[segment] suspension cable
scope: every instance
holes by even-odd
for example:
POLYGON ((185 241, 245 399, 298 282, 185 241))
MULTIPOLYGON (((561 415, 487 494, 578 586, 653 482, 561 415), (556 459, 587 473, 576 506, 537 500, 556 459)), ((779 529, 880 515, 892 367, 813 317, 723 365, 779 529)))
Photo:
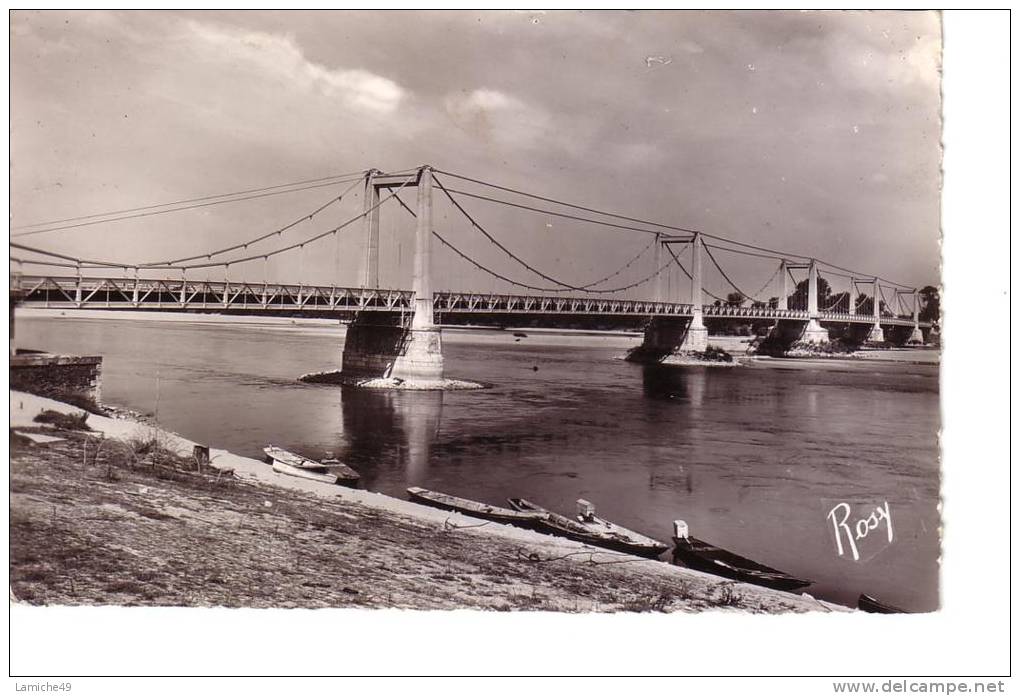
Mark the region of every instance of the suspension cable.
MULTIPOLYGON (((883 303, 884 303, 887 310, 889 309, 890 305, 884 293, 884 289, 879 283, 878 287, 880 296, 883 303)), ((881 304, 879 310, 879 315, 881 315, 881 304)))
POLYGON ((534 268, 512 253, 485 231, 463 208, 451 195, 455 193, 469 197, 566 218, 586 222, 624 229, 636 230, 649 233, 657 236, 662 233, 631 227, 622 226, 591 219, 559 213, 521 205, 445 187, 436 177, 435 182, 460 211, 467 217, 469 221, 497 246, 516 261, 541 277, 570 289, 585 291, 620 274, 629 267, 655 244, 656 239, 652 239, 638 254, 616 271, 604 277, 581 286, 571 286, 546 275, 534 268))
POLYGON ((467 192, 461 190, 450 188, 449 191, 456 194, 490 202, 502 205, 572 220, 590 223, 618 229, 642 232, 653 235, 663 234, 658 231, 612 223, 550 210, 507 201, 478 194, 467 192))
POLYGON ((258 254, 238 259, 230 259, 225 262, 213 262, 201 264, 194 264, 183 266, 172 266, 176 268, 191 269, 217 267, 224 265, 224 263, 232 265, 249 261, 281 254, 317 241, 331 234, 335 234, 379 208, 382 204, 395 196, 402 188, 406 186, 409 180, 405 180, 396 190, 367 209, 335 227, 299 242, 290 245, 264 254, 258 254))
POLYGON ((202 203, 163 210, 157 210, 70 224, 23 232, 10 235, 14 237, 21 237, 43 233, 84 227, 152 216, 201 208, 228 203, 233 203, 308 190, 333 186, 339 183, 344 183, 350 179, 340 180, 288 189, 283 191, 274 191, 229 199, 202 203))
MULTIPOLYGON (((751 244, 694 229, 686 228, 630 217, 573 204, 560 200, 546 197, 468 177, 443 170, 436 170, 443 174, 484 186, 580 210, 640 224, 653 226, 689 234, 700 233, 707 237, 720 241, 759 251, 777 254, 776 258, 791 258, 810 259, 811 257, 801 254, 779 251, 758 245, 751 244)), ((841 267, 831 263, 819 260, 821 264, 843 271, 860 275, 867 275, 841 267)), ((902 287, 912 287, 886 279, 889 284, 902 287)))
POLYGON ((345 178, 353 175, 362 176, 364 171, 350 172, 323 177, 258 188, 248 189, 226 193, 186 199, 163 203, 79 216, 25 224, 11 227, 15 230, 44 226, 110 216, 203 201, 272 190, 345 178))
MULTIPOLYGON (((749 295, 740 289, 725 272, 714 256, 711 251, 712 247, 706 244, 704 246, 708 256, 723 277, 743 298, 755 301, 761 301, 760 297, 749 295)), ((775 274, 768 280, 762 289, 768 285, 778 272, 778 268, 775 274)))
POLYGON ((284 226, 270 232, 238 244, 202 254, 157 262, 143 263, 138 267, 162 266, 175 265, 187 261, 202 259, 210 259, 215 256, 239 249, 247 249, 248 247, 271 237, 280 235, 285 232, 303 222, 312 220, 315 216, 331 205, 339 202, 365 178, 354 181, 351 185, 338 195, 308 214, 303 216, 284 226))
MULTIPOLYGON (((204 268, 211 268, 237 264, 278 255, 316 241, 331 234, 335 234, 372 212, 399 192, 409 182, 405 180, 397 189, 371 207, 349 219, 337 226, 304 240, 276 250, 241 258, 231 259, 224 261, 185 265, 149 265, 144 267, 150 270, 154 268, 184 270, 204 268)), ((106 261, 86 259, 79 259, 75 257, 11 242, 9 246, 29 251, 50 257, 73 261, 81 267, 90 268, 133 268, 141 265, 133 263, 118 263, 106 261)))
MULTIPOLYGON (((687 270, 680 261, 678 256, 668 244, 667 248, 673 258, 673 260, 681 269, 687 277, 693 281, 693 276, 687 270)), ((713 298, 721 302, 726 302, 725 299, 716 295, 703 286, 702 285, 701 291, 713 298)))
MULTIPOLYGON (((585 286, 578 288, 549 288, 532 285, 513 280, 483 265, 459 249, 434 230, 431 230, 433 235, 462 258, 466 260, 481 270, 499 279, 519 287, 546 292, 565 292, 570 289, 579 289, 591 293, 607 293, 618 292, 634 288, 647 282, 662 273, 672 262, 667 263, 645 278, 630 284, 616 288, 592 290, 585 286)), ((412 217, 417 218, 417 214, 397 195, 397 200, 400 204, 412 217)))
POLYGON ((477 222, 460 204, 444 186, 438 177, 434 177, 434 181, 458 210, 466 217, 469 222, 491 242, 505 253, 512 259, 533 273, 546 280, 566 288, 577 291, 583 291, 587 288, 563 282, 539 270, 515 254, 502 244, 477 222))

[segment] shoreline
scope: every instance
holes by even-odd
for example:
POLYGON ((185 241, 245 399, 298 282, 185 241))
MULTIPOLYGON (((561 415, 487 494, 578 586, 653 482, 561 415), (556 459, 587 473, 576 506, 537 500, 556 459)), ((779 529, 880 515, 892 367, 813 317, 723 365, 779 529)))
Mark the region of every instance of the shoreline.
MULTIPOLYGON (((236 558, 238 541, 230 535, 209 535, 209 524, 220 524, 225 515, 235 525, 258 530, 240 552, 257 553, 260 535, 288 537, 291 526, 302 528, 304 553, 321 554, 343 579, 343 586, 309 578, 326 570, 293 570, 294 559, 282 550, 259 571, 280 579, 275 591, 260 595, 246 606, 358 606, 419 608, 540 609, 562 611, 695 611, 729 609, 767 613, 852 610, 810 597, 739 583, 658 561, 627 556, 536 532, 479 520, 365 490, 345 488, 276 474, 263 462, 210 447, 210 489, 195 493, 187 482, 175 485, 139 469, 117 469, 82 466, 81 450, 89 451, 89 435, 46 430, 61 441, 13 448, 14 431, 41 431, 33 416, 45 409, 77 414, 81 409, 41 397, 11 390, 12 470, 12 520, 17 516, 19 533, 30 534, 48 520, 69 519, 66 535, 87 534, 98 561, 113 553, 126 565, 125 575, 155 572, 139 568, 146 554, 122 554, 127 539, 157 548, 167 531, 150 529, 156 524, 202 534, 210 554, 216 548, 219 573, 245 574, 245 558, 236 558), (356 553, 336 555, 328 529, 349 519, 372 520, 344 538, 356 553), (432 577, 402 570, 409 555, 426 564, 457 566, 458 572, 440 572, 432 577), (283 582, 288 572, 323 585, 306 597, 303 590, 283 582), (154 508, 138 512, 139 496, 159 488, 154 508), (377 560, 372 573, 361 563, 366 554, 377 560), (231 512, 224 499, 248 512, 231 512), (309 515, 319 520, 309 528, 309 515)), ((75 570, 78 585, 98 585, 84 600, 77 591, 68 596, 63 576, 50 577, 51 563, 36 551, 24 550, 36 566, 17 563, 12 550, 12 592, 31 603, 125 604, 122 594, 100 588, 105 576, 75 570)), ((194 441, 137 420, 118 408, 118 417, 88 415, 87 424, 103 437, 122 441, 141 435, 155 436, 180 454, 190 454, 194 441)), ((178 592, 175 585, 142 603, 202 606, 232 604, 218 585, 178 592)), ((177 571, 186 578, 204 572, 185 546, 173 552, 182 556, 177 571)), ((62 543, 66 536, 52 534, 27 546, 62 543)))
MULTIPOLYGON (((273 330, 322 332, 342 338, 346 332, 346 325, 335 319, 314 318, 256 317, 215 314, 93 309, 87 310, 67 310, 36 308, 17 308, 16 319, 51 319, 63 316, 82 320, 117 319, 131 321, 146 321, 226 327, 265 327, 273 330)), ((547 328, 501 329, 497 327, 447 325, 441 327, 446 341, 453 343, 503 343, 527 347, 528 343, 546 345, 597 345, 608 348, 629 349, 639 345, 643 337, 640 332, 547 328), (522 332, 524 337, 514 336, 522 332)), ((897 347, 858 350, 848 354, 787 356, 776 358, 764 355, 748 354, 745 349, 753 337, 710 335, 709 344, 726 351, 734 358, 734 362, 718 365, 729 367, 771 361, 832 363, 861 361, 923 365, 940 364, 941 349, 933 347, 897 347)), ((704 366, 706 361, 680 361, 660 363, 675 366, 704 366)), ((614 359, 623 359, 622 353, 614 359)), ((368 386, 386 387, 381 384, 368 386)))

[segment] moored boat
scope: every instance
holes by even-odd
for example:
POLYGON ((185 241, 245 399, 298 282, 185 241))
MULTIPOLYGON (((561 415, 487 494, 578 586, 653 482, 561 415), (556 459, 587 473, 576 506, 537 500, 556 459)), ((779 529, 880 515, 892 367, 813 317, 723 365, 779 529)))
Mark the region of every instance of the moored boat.
POLYGON ((674 538, 673 563, 696 570, 743 582, 749 583, 784 591, 793 591, 810 585, 812 581, 797 578, 777 569, 772 568, 690 536, 685 522, 679 520, 674 523, 674 538))
POLYGON ((866 594, 861 594, 858 599, 858 609, 865 612, 872 613, 888 614, 903 613, 907 613, 906 611, 892 605, 886 604, 866 594))
POLYGON ((472 500, 458 497, 419 487, 411 487, 406 490, 410 500, 436 508, 457 512, 476 518, 503 523, 526 528, 534 528, 539 519, 545 516, 541 512, 521 511, 495 506, 472 500))
POLYGON ((340 481, 337 476, 333 474, 326 473, 324 468, 320 471, 305 467, 294 466, 274 459, 272 463, 272 469, 278 473, 321 482, 331 484, 336 484, 340 481))
POLYGON ((594 508, 587 501, 578 500, 579 515, 577 520, 547 510, 536 504, 522 498, 511 498, 507 501, 515 510, 544 513, 544 517, 538 519, 536 530, 607 549, 654 559, 669 547, 665 544, 602 519, 594 516, 594 508))
POLYGON ((293 453, 270 444, 263 450, 277 472, 330 483, 342 483, 346 485, 353 485, 359 480, 360 476, 355 470, 335 459, 328 462, 319 462, 293 453))

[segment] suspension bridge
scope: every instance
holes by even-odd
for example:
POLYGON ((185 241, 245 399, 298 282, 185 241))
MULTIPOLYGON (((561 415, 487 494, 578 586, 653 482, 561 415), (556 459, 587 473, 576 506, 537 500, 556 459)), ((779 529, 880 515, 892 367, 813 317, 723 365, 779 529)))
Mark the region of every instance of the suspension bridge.
POLYGON ((10 242, 11 322, 14 304, 67 310, 102 309, 331 317, 350 321, 343 354, 343 371, 353 376, 433 378, 442 376, 441 326, 447 323, 552 325, 639 321, 645 328, 645 342, 637 357, 657 361, 672 353, 705 351, 708 340, 706 322, 772 323, 774 336, 781 341, 825 343, 834 332, 857 342, 922 342, 930 324, 919 319, 919 294, 915 288, 797 254, 778 251, 700 231, 634 218, 573 204, 424 166, 392 173, 372 170, 316 180, 15 227, 10 242), (24 237, 317 188, 344 186, 343 192, 287 225, 213 251, 145 262, 86 258, 21 241, 24 237), (468 201, 649 237, 639 252, 600 278, 586 282, 567 280, 528 261, 469 212, 463 201, 468 201), (380 288, 380 212, 386 206, 400 208, 414 223, 414 253, 411 289, 380 288), (360 227, 364 236, 357 246, 362 257, 360 282, 330 285, 305 283, 302 271, 305 255, 333 239, 339 256, 344 230, 360 227), (436 228, 434 209, 438 191, 464 223, 517 269, 514 277, 436 228), (434 251, 437 242, 452 260, 518 292, 435 290, 434 251), (362 209, 341 223, 271 250, 253 251, 311 221, 352 194, 362 194, 362 209), (773 273, 756 293, 745 293, 718 259, 719 252, 767 262, 773 273), (300 255, 297 283, 270 281, 267 269, 271 257, 300 255), (723 288, 723 295, 710 290, 706 268, 723 288), (406 188, 417 191, 413 208, 400 196, 406 188), (834 279, 843 278, 847 290, 833 295, 834 279), (230 280, 229 271, 240 268, 246 277, 230 280), (444 181, 458 181, 475 190, 457 189, 444 181))

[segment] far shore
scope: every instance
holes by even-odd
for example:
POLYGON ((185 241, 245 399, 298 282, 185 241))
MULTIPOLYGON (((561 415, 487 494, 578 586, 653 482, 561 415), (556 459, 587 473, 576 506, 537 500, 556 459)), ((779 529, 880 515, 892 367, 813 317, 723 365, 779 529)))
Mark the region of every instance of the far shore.
MULTIPOLYGON (((279 330, 325 333, 341 338, 346 332, 346 325, 334 319, 303 317, 245 316, 208 313, 189 313, 100 309, 70 310, 18 307, 15 319, 49 319, 63 316, 78 319, 110 319, 217 325, 264 326, 279 330)), ((510 327, 503 329, 497 327, 458 325, 443 325, 443 340, 452 343, 509 343, 526 346, 530 343, 548 345, 586 345, 627 350, 640 345, 644 334, 635 331, 552 328, 510 327)), ((727 351, 743 364, 749 359, 764 365, 782 362, 826 363, 861 360, 924 364, 938 364, 941 351, 933 347, 907 347, 859 350, 843 356, 768 358, 747 353, 752 336, 709 335, 709 344, 727 351)))
POLYGON ((275 474, 265 463, 213 448, 208 470, 190 471, 137 462, 127 465, 113 457, 114 446, 100 447, 102 441, 128 443, 153 437, 165 448, 189 456, 195 442, 128 417, 87 416, 88 432, 44 428, 33 419, 45 409, 73 415, 78 408, 14 390, 10 392, 11 458, 11 594, 16 600, 37 604, 121 604, 179 606, 319 607, 326 606, 579 611, 698 611, 720 609, 769 613, 848 610, 813 598, 734 582, 662 562, 618 554, 563 539, 446 512, 369 491, 344 488, 275 474))

